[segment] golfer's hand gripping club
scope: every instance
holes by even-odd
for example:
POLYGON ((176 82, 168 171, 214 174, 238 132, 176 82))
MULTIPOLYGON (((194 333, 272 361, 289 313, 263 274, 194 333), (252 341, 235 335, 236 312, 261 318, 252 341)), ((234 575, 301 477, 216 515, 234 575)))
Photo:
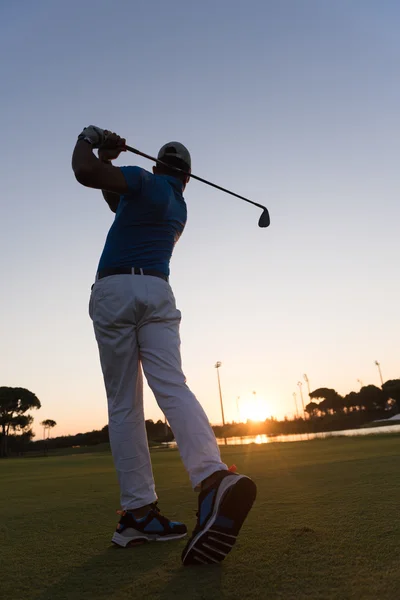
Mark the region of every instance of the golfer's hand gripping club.
POLYGON ((78 140, 84 140, 88 142, 95 148, 99 148, 104 142, 106 138, 107 131, 93 125, 84 128, 82 132, 78 135, 78 140))
POLYGON ((96 126, 91 125, 91 126, 84 128, 80 135, 79 134, 78 139, 83 140, 91 144, 93 148, 98 150, 99 159, 104 162, 108 162, 117 158, 121 152, 125 151, 125 146, 126 140, 115 133, 107 130, 104 130, 96 126))

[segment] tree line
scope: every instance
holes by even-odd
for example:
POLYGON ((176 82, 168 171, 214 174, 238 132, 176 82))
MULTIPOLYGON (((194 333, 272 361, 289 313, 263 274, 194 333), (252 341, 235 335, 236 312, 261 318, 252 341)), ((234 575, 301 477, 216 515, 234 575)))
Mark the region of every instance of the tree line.
MULTIPOLYGON (((232 423, 213 427, 217 437, 240 436, 264 433, 270 435, 324 431, 359 427, 373 420, 384 419, 400 412, 400 379, 386 381, 381 388, 373 385, 364 386, 357 392, 353 391, 342 397, 334 388, 319 388, 310 393, 310 401, 305 407, 305 416, 286 419, 279 421, 273 418, 260 422, 232 423)), ((33 441, 34 435, 32 428, 33 416, 28 411, 41 408, 41 403, 34 393, 24 388, 3 387, 0 390, 0 457, 5 457, 11 454, 19 454, 35 450, 39 451, 76 446, 89 446, 109 442, 107 425, 99 430, 67 436, 50 437, 50 430, 57 425, 53 419, 47 419, 41 422, 43 429, 43 440, 33 441)), ((162 421, 145 420, 148 441, 156 443, 171 441, 174 437, 171 429, 162 421)))
MULTIPOLYGON (((50 438, 50 431, 58 424, 53 419, 46 419, 41 422, 43 429, 43 440, 33 441, 34 433, 32 429, 33 416, 27 412, 41 408, 41 403, 35 394, 26 388, 16 387, 8 387, 2 386, 0 390, 0 457, 6 457, 12 454, 21 454, 32 451, 42 451, 46 453, 50 450, 78 446, 90 446, 109 442, 108 425, 104 426, 101 430, 94 430, 89 432, 73 435, 50 438)), ((148 438, 150 442, 158 443, 173 440, 173 434, 168 425, 161 421, 146 420, 145 424, 148 438)))
POLYGON ((332 414, 347 414, 356 411, 389 411, 394 408, 400 413, 400 379, 386 381, 381 388, 373 385, 363 386, 358 393, 353 391, 344 396, 342 396, 333 389, 329 388, 320 388, 310 393, 311 402, 305 406, 305 410, 310 417, 332 414))

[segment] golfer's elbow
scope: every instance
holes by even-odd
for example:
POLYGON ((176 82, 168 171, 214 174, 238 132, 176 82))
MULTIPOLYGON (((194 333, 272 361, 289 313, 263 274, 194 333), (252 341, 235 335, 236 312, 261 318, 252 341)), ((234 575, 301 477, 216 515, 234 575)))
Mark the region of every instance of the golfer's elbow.
POLYGON ((82 165, 76 166, 72 165, 72 166, 76 180, 82 185, 90 188, 93 184, 93 173, 92 169, 82 165))

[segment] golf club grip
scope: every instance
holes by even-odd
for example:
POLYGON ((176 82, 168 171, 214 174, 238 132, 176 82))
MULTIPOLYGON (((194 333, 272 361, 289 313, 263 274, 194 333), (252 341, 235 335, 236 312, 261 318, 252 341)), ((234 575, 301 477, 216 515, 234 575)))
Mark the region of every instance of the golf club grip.
POLYGON ((190 177, 224 192, 243 200, 256 206, 264 210, 267 210, 265 206, 261 205, 218 185, 210 182, 204 179, 189 172, 183 170, 176 167, 172 167, 156 158, 146 154, 130 146, 126 145, 125 149, 133 153, 143 157, 159 163, 171 169, 171 168, 183 174, 190 176, 190 177))

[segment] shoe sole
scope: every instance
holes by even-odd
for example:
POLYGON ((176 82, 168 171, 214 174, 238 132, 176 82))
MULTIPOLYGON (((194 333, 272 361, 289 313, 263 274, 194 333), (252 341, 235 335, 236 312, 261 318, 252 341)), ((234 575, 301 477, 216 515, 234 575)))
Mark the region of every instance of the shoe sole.
POLYGON ((162 542, 167 541, 178 540, 183 538, 187 536, 187 533, 176 535, 171 535, 161 536, 157 534, 147 534, 135 533, 135 535, 129 536, 130 535, 125 536, 115 531, 111 541, 116 545, 122 547, 130 547, 134 546, 141 545, 148 542, 162 542))
POLYGON ((239 532, 255 500, 257 491, 255 483, 246 476, 231 476, 222 480, 218 490, 213 513, 203 529, 198 533, 183 552, 182 561, 185 566, 191 565, 212 564, 218 563, 225 559, 234 546, 239 532), (234 522, 228 527, 222 527, 216 524, 218 516, 234 522))

